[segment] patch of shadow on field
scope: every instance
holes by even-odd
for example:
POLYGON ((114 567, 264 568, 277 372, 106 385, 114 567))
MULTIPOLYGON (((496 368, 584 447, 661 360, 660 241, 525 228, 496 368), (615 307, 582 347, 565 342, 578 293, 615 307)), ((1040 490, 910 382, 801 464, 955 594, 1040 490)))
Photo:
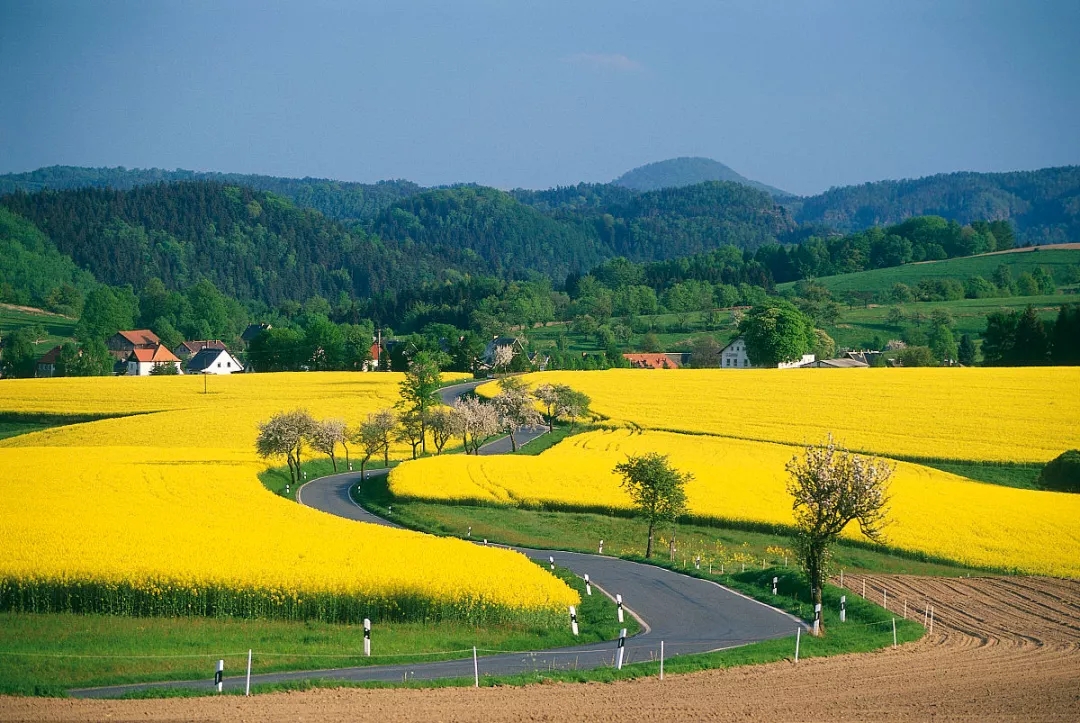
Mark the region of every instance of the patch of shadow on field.
POLYGON ((139 415, 145 413, 121 414, 86 414, 72 415, 41 413, 0 412, 0 440, 7 439, 48 429, 139 415))

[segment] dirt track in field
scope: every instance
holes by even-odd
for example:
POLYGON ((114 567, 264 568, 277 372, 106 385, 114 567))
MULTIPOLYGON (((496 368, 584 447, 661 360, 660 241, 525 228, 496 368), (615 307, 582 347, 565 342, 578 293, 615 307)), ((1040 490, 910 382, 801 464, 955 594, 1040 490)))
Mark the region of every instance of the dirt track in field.
MULTIPOLYGON (((981 721, 1080 721, 1080 581, 1033 578, 927 578, 891 576, 867 578, 867 597, 880 603, 882 587, 888 590, 889 607, 899 615, 906 599, 910 616, 922 619, 927 602, 935 607, 934 632, 921 641, 875 653, 781 663, 613 684, 554 684, 512 688, 412 690, 329 690, 239 698, 124 701, 0 698, 0 720, 69 721, 179 720, 280 721, 547 721, 798 720, 914 721, 919 720, 981 721)), ((847 576, 849 589, 861 592, 862 578, 847 576)))

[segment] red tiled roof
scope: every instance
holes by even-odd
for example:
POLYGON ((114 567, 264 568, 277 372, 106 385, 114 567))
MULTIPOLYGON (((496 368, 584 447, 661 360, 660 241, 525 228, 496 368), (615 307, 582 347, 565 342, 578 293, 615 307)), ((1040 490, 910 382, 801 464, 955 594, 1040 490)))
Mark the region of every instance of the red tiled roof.
POLYGON ((116 333, 137 347, 149 347, 160 344, 160 338, 149 329, 141 330, 125 330, 119 331, 116 333))
POLYGON ((180 360, 170 351, 162 345, 159 344, 152 348, 137 348, 132 351, 129 357, 129 361, 133 359, 139 362, 179 362, 180 360))
POLYGON ((627 353, 622 356, 629 361, 633 367, 653 369, 672 368, 679 368, 681 365, 669 355, 662 353, 627 353))

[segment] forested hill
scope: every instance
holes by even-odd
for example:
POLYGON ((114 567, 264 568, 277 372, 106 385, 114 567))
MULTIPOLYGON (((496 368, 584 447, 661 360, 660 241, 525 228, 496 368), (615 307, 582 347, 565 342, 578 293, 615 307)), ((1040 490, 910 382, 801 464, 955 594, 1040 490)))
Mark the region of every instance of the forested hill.
POLYGON ((751 250, 783 239, 795 229, 789 214, 765 193, 732 183, 712 182, 685 188, 635 194, 611 185, 585 185, 539 192, 515 191, 512 195, 490 188, 466 186, 422 192, 394 204, 367 227, 371 233, 402 243, 415 243, 451 264, 470 265, 480 259, 485 267, 504 278, 523 277, 536 271, 560 280, 571 272, 582 272, 604 260, 620 255, 634 261, 660 260, 709 251, 727 244, 751 250))
POLYGON ((804 199, 796 212, 798 222, 828 226, 841 231, 855 231, 878 225, 896 224, 915 216, 936 215, 965 224, 980 220, 1009 220, 1014 225, 1019 242, 1035 244, 1080 241, 1080 165, 1030 171, 1003 173, 960 173, 942 174, 913 180, 885 181, 832 189, 824 194, 804 199))
POLYGON ((205 277, 222 291, 241 300, 259 300, 269 304, 316 295, 336 299, 341 293, 361 297, 409 286, 438 275, 444 264, 423 249, 389 244, 358 229, 349 231, 314 210, 298 208, 285 198, 252 189, 200 181, 140 186, 128 191, 92 188, 0 196, 0 205, 33 223, 65 255, 102 282, 115 285, 130 284, 137 290, 152 278, 160 278, 169 289, 183 289, 205 277))
POLYGON ((777 197, 791 196, 792 194, 745 177, 724 164, 708 158, 696 157, 681 157, 652 163, 631 170, 614 180, 612 184, 639 191, 648 191, 693 185, 709 181, 727 181, 749 186, 777 197))
POLYGON ((297 205, 316 209, 333 220, 364 220, 370 218, 397 201, 424 189, 411 181, 395 180, 369 184, 312 178, 291 178, 235 173, 200 172, 185 170, 106 168, 52 166, 25 173, 0 175, 0 195, 18 191, 63 190, 82 188, 107 188, 129 190, 139 186, 159 183, 204 180, 268 191, 292 199, 297 205))

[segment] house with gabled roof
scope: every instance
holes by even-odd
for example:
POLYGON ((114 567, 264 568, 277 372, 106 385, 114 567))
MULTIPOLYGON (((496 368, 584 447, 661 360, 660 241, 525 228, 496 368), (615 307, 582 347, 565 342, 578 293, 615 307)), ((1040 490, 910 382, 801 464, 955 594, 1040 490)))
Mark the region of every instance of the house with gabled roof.
POLYGON ((159 344, 151 348, 137 348, 132 350, 127 358, 127 375, 132 376, 148 376, 156 366, 168 364, 174 365, 178 373, 183 373, 181 367, 181 360, 163 345, 159 344))
POLYGON ((244 365, 227 350, 208 347, 197 352, 188 362, 186 366, 187 373, 192 374, 198 373, 223 375, 244 372, 244 365))
POLYGON ((226 350, 225 344, 219 340, 197 340, 195 341, 185 341, 175 347, 172 351, 176 356, 182 360, 187 360, 191 358, 200 351, 207 348, 221 350, 226 350))
POLYGON ((44 378, 49 378, 55 376, 58 362, 62 347, 60 346, 55 346, 47 352, 37 361, 35 369, 35 377, 44 378))
POLYGON ((111 355, 121 361, 126 360, 134 349, 151 349, 161 344, 158 336, 148 329, 141 330, 121 330, 108 339, 106 345, 111 355))
MULTIPOLYGON (((730 369, 766 368, 753 366, 749 359, 745 341, 742 336, 738 336, 722 349, 720 355, 720 368, 730 369)), ((776 365, 776 368, 786 369, 795 368, 812 363, 816 358, 814 354, 803 354, 800 360, 789 362, 782 362, 776 365)))
POLYGON ((675 369, 683 367, 682 354, 652 353, 623 353, 623 358, 627 360, 632 368, 655 369, 675 369))

